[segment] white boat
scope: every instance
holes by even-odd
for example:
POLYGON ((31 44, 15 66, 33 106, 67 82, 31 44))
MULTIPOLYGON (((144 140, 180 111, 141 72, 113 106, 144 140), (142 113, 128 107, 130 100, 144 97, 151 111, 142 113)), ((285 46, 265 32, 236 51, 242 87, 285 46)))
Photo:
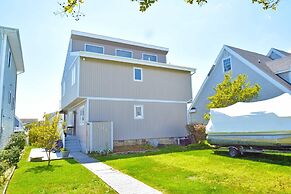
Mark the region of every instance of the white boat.
POLYGON ((211 109, 210 114, 211 119, 206 127, 207 139, 210 144, 221 146, 228 146, 243 147, 247 146, 251 147, 265 147, 273 149, 291 149, 291 95, 286 93, 277 97, 263 101, 243 103, 245 102, 240 102, 228 107, 223 108, 211 109))

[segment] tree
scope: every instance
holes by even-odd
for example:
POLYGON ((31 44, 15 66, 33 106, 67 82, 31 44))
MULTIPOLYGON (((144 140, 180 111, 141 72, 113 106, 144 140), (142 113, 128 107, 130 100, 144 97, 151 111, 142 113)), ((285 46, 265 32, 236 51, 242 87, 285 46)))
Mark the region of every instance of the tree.
MULTIPOLYGON (((85 0, 64 0, 64 2, 59 4, 61 8, 60 12, 56 12, 56 14, 60 14, 71 15, 78 21, 81 16, 85 16, 84 15, 80 10, 81 7, 85 0)), ((280 1, 281 0, 251 0, 252 3, 256 3, 262 5, 262 8, 266 10, 271 9, 276 10, 277 7, 280 1)), ((135 1, 139 3, 139 9, 141 12, 145 12, 148 8, 158 1, 159 0, 132 0, 130 1, 135 1)), ((202 6, 202 5, 207 3, 209 1, 207 0, 184 0, 186 3, 191 4, 196 4, 202 6)))
MULTIPOLYGON (((228 73, 224 75, 224 80, 220 83, 214 88, 215 92, 216 93, 212 96, 208 97, 208 98, 210 102, 207 106, 208 109, 213 108, 221 108, 229 106, 234 104, 238 102, 248 102, 252 100, 257 97, 261 89, 261 88, 258 83, 251 86, 250 82, 247 81, 248 77, 244 74, 239 74, 236 79, 232 80, 232 78, 231 73, 228 73)), ((210 118, 209 112, 204 115, 204 119, 209 120, 210 118)))
POLYGON ((58 113, 56 113, 55 116, 50 119, 49 120, 49 115, 45 115, 44 117, 44 121, 42 121, 37 124, 33 125, 31 129, 34 135, 34 141, 33 145, 40 147, 45 149, 48 159, 48 165, 50 165, 51 159, 51 154, 52 150, 56 147, 56 141, 60 139, 60 135, 58 127, 58 122, 59 124, 60 117, 58 113))

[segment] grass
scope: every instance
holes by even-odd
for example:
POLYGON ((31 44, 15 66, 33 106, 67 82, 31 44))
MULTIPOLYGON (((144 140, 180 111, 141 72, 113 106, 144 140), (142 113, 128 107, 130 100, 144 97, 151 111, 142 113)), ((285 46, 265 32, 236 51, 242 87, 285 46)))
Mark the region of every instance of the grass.
POLYGON ((59 193, 87 193, 116 193, 100 179, 95 175, 74 160, 73 159, 59 160, 52 161, 51 166, 47 166, 47 162, 27 162, 30 150, 31 149, 27 147, 22 158, 18 165, 18 167, 13 176, 8 188, 8 193, 14 194, 15 193, 20 193, 22 194, 31 193, 35 194, 40 193, 44 194, 59 193))
POLYGON ((210 149, 205 149, 205 147, 194 146, 186 148, 176 146, 172 146, 161 149, 157 151, 138 154, 132 154, 124 155, 114 154, 102 157, 95 155, 96 158, 117 169, 132 176, 157 189, 165 193, 244 193, 291 193, 291 154, 251 154, 238 158, 230 158, 227 152, 220 151, 214 152, 210 149))

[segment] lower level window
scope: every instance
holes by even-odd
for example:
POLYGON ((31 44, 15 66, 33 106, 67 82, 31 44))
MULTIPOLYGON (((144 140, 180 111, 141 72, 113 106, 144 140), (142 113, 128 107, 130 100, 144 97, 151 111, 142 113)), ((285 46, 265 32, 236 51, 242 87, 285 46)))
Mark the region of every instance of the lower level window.
POLYGON ((143 109, 143 105, 134 105, 134 119, 143 119, 144 118, 143 109))
POLYGON ((80 110, 79 114, 80 116, 79 120, 80 118, 80 125, 84 125, 85 121, 85 114, 84 107, 81 107, 80 110))

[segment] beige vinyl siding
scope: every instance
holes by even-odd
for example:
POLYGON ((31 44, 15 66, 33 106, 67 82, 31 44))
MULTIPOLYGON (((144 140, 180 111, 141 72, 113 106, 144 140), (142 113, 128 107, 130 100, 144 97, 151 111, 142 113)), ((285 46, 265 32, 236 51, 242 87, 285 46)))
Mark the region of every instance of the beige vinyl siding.
POLYGON ((157 99, 162 100, 183 101, 187 101, 192 98, 191 83, 191 76, 190 72, 181 71, 162 68, 152 67, 115 62, 106 61, 95 59, 90 59, 86 58, 86 60, 81 60, 80 69, 80 96, 119 98, 157 99), (143 69, 143 82, 133 80, 133 67, 138 67, 143 69))
POLYGON ((186 114, 186 104, 169 103, 137 102, 106 101, 96 100, 89 100, 89 122, 98 121, 113 121, 113 132, 114 140, 124 140, 135 139, 152 138, 175 137, 181 137, 187 135, 185 127, 187 117, 186 114), (143 105, 144 119, 134 119, 134 105, 143 105))
POLYGON ((157 55, 157 62, 164 63, 166 63, 166 56, 167 52, 154 49, 140 47, 113 42, 102 40, 95 39, 82 37, 83 38, 81 38, 74 36, 74 38, 72 41, 72 52, 79 51, 84 51, 84 48, 85 44, 90 44, 94 45, 103 46, 104 48, 104 54, 111 55, 115 55, 115 50, 118 49, 122 49, 132 51, 133 55, 133 58, 138 59, 142 59, 142 53, 157 55))
POLYGON ((275 97, 283 93, 279 88, 274 85, 268 80, 250 68, 245 64, 231 54, 224 50, 222 55, 219 59, 215 67, 203 88, 202 91, 193 105, 196 109, 196 113, 190 113, 190 119, 192 123, 197 122, 201 122, 205 123, 208 122, 203 119, 203 115, 208 112, 207 105, 209 102, 208 97, 214 95, 214 91, 213 89, 218 83, 222 82, 224 77, 222 59, 229 57, 231 57, 232 69, 232 73, 233 77, 237 77, 240 74, 246 74, 251 84, 258 83, 262 87, 260 92, 258 98, 253 101, 263 100, 275 97))

